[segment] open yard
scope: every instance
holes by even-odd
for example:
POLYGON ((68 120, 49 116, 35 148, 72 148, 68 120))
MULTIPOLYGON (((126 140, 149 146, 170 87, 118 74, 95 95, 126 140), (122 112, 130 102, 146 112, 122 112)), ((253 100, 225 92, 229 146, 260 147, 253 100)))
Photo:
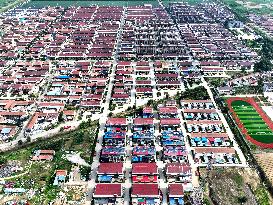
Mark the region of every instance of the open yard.
POLYGON ((259 146, 270 148, 273 142, 272 122, 268 117, 253 99, 237 99, 239 100, 233 99, 228 99, 229 101, 229 107, 232 112, 239 127, 249 140, 253 143, 259 146))
POLYGON ((14 7, 19 4, 24 2, 24 0, 0 0, 0 13, 8 10, 9 9, 13 8, 14 7))
POLYGON ((273 9, 272 2, 271 0, 251 0, 247 1, 237 0, 224 0, 223 2, 229 6, 232 10, 240 16, 242 16, 246 15, 250 13, 253 13, 261 15, 266 14, 272 15, 273 13, 272 14, 273 9))
POLYGON ((269 153, 263 152, 265 153, 259 153, 255 154, 255 159, 256 157, 257 161, 260 165, 264 171, 266 175, 272 184, 273 182, 273 153, 269 153))
POLYGON ((258 174, 256 173, 254 169, 246 168, 248 169, 228 168, 214 168, 209 172, 204 169, 200 170, 201 177, 201 181, 203 181, 205 186, 205 192, 204 196, 206 205, 216 204, 227 205, 238 205, 242 204, 247 205, 259 205, 257 204, 266 205, 270 205, 272 202, 270 197, 268 193, 264 187, 260 182, 258 174))
MULTIPOLYGON (((24 188, 28 192, 19 197, 25 198, 26 196, 30 197, 31 204, 48 204, 57 197, 59 192, 63 190, 61 187, 53 185, 56 170, 67 170, 69 173, 74 165, 79 166, 69 161, 66 157, 68 153, 79 153, 80 157, 85 160, 85 162, 91 165, 97 133, 98 124, 96 120, 95 122, 81 123, 80 129, 65 133, 60 133, 53 138, 46 141, 38 142, 26 148, 22 148, 16 151, 12 151, 1 155, 0 160, 0 165, 12 161, 20 162, 22 167, 25 167, 21 172, 15 173, 8 179, 6 181, 16 188, 24 188), (44 161, 42 162, 30 160, 33 155, 34 150, 54 150, 55 154, 52 161, 44 161)), ((86 179, 89 177, 90 167, 80 166, 80 171, 81 177, 86 179)))

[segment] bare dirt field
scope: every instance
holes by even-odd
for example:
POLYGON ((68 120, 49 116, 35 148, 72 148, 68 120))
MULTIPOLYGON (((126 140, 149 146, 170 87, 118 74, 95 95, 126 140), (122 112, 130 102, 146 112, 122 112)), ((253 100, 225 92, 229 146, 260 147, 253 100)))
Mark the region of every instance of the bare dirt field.
POLYGON ((270 181, 271 181, 272 184, 273 182, 273 153, 258 153, 260 154, 255 154, 255 157, 262 168, 270 181))
POLYGON ((206 204, 211 205, 213 204, 212 201, 216 204, 223 205, 242 205, 240 204, 249 205, 256 205, 260 204, 267 205, 273 204, 271 198, 270 200, 269 195, 262 186, 258 175, 254 169, 246 168, 213 168, 209 173, 205 169, 200 171, 201 176, 203 183, 205 180, 205 198, 209 199, 206 204), (264 193, 266 194, 261 194, 261 192, 264 193))

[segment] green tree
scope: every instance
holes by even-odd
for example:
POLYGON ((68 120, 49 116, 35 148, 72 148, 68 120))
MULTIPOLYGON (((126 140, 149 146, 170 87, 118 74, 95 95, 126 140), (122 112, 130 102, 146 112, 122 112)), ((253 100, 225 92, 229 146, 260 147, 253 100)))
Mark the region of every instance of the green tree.
POLYGON ((19 140, 18 143, 19 146, 22 146, 23 145, 23 141, 21 140, 19 140))
POLYGON ((254 72, 257 72, 268 71, 272 70, 273 65, 272 64, 270 60, 266 58, 262 58, 259 62, 255 63, 254 68, 254 72))
POLYGON ((7 159, 1 156, 0 159, 0 165, 5 164, 7 161, 7 159))
POLYGON ((75 143, 75 144, 79 145, 79 144, 83 143, 84 139, 84 132, 80 131, 82 132, 77 132, 74 137, 75 143))
POLYGON ((239 196, 238 198, 238 202, 241 204, 243 204, 247 202, 247 197, 245 196, 239 196))
POLYGON ((89 180, 90 173, 91 171, 91 167, 81 166, 80 169, 81 176, 87 181, 89 180))
POLYGON ((64 115, 63 111, 61 111, 58 117, 58 122, 63 122, 64 120, 64 115))
POLYGON ((31 137, 29 135, 27 138, 27 142, 31 142, 31 137))

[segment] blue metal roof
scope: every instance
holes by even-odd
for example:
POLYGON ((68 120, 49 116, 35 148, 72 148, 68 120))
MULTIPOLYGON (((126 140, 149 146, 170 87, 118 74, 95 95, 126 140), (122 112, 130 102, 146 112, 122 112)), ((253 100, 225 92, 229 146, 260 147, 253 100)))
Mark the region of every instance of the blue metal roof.
POLYGON ((3 128, 1 132, 1 134, 9 134, 12 128, 3 128))
POLYGON ((61 76, 57 76, 56 78, 61 79, 68 79, 72 77, 65 75, 59 75, 61 76))

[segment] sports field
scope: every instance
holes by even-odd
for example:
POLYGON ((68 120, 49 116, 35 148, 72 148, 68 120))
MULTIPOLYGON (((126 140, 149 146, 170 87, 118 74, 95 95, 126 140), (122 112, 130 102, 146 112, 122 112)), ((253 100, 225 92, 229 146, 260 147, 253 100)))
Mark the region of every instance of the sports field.
POLYGON ((232 112, 238 126, 245 135, 248 140, 257 145, 266 148, 273 148, 273 124, 269 117, 268 117, 255 101, 253 98, 228 98, 227 101, 230 111, 232 112))

